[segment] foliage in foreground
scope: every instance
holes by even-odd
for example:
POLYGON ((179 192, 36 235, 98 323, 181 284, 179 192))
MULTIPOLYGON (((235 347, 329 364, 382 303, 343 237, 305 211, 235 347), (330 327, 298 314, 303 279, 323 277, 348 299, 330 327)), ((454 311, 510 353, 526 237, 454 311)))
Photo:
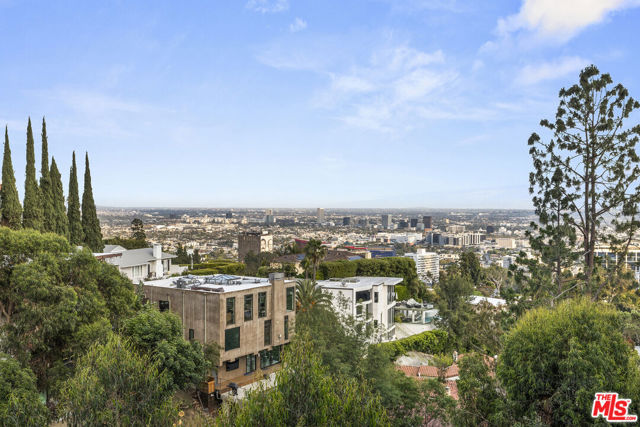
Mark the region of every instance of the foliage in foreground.
POLYGON ((249 393, 248 397, 240 403, 225 403, 217 420, 217 425, 224 426, 251 425, 276 426, 318 426, 322 425, 367 426, 389 425, 389 420, 378 396, 372 393, 367 383, 358 381, 341 375, 334 375, 323 365, 307 335, 298 335, 284 353, 282 369, 276 373, 276 385, 271 389, 260 388, 249 393))
POLYGON ((0 424, 6 427, 37 426, 42 426, 47 425, 48 419, 48 412, 46 407, 40 400, 36 385, 36 380, 34 374, 27 368, 23 368, 17 361, 6 354, 0 352, 0 424))
POLYGON ((112 333, 104 344, 94 344, 78 362, 74 376, 66 382, 62 395, 62 403, 66 420, 70 426, 161 426, 170 425, 177 417, 177 409, 172 401, 172 390, 169 377, 166 373, 159 370, 158 365, 147 356, 137 354, 133 347, 127 340, 112 333))
POLYGON ((633 348, 623 337, 623 319, 619 312, 609 306, 584 299, 564 301, 554 309, 540 308, 529 311, 504 338, 504 350, 499 359, 497 374, 514 406, 515 414, 518 418, 535 413, 546 423, 557 425, 582 425, 591 423, 590 410, 596 392, 615 391, 625 398, 632 399, 630 413, 638 413, 640 400, 640 371, 638 357, 633 348))

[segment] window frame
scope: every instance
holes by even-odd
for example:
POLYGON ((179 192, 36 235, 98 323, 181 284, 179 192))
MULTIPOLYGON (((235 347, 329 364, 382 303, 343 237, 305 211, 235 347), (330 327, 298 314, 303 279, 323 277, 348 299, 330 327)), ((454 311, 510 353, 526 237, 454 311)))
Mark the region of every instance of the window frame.
POLYGON ((259 292, 258 295, 258 318, 262 318, 267 316, 267 292, 259 292))
POLYGON ((170 309, 170 301, 168 300, 158 300, 158 308, 160 312, 169 311, 170 309))
POLYGON ((287 287, 285 292, 286 296, 286 311, 293 311, 295 307, 295 287, 287 287))
POLYGON ((271 319, 269 319, 264 321, 264 346, 271 346, 272 344, 272 323, 271 319))
POLYGON ((235 297, 227 297, 226 300, 226 325, 231 325, 235 324, 235 297))
POLYGON ((287 340, 289 339, 289 317, 290 316, 286 315, 284 317, 284 339, 287 340))
POLYGON ((253 294, 246 294, 248 295, 244 295, 244 311, 243 309, 244 317, 244 321, 249 321, 253 320, 253 294), (247 309, 247 304, 249 301, 249 309, 247 309))
POLYGON ((240 327, 238 326, 233 328, 225 329, 225 345, 224 350, 226 351, 230 351, 235 349, 240 348, 241 337, 240 334, 240 327), (235 344, 235 339, 234 340, 234 342, 231 342, 232 338, 230 334, 234 334, 237 333, 237 346, 231 346, 235 344))

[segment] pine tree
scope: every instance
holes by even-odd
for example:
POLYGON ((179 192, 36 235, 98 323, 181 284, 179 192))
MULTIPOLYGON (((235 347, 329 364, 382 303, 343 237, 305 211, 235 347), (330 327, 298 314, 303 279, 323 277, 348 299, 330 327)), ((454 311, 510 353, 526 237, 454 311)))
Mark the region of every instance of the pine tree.
POLYGON ((77 176, 77 170, 75 152, 73 152, 72 163, 70 173, 68 202, 67 211, 67 215, 69 231, 69 242, 73 245, 81 245, 84 239, 81 218, 79 194, 77 176))
POLYGON ((14 172, 12 164, 10 147, 7 128, 5 128, 5 135, 4 152, 2 168, 2 186, 0 192, 0 204, 1 210, 0 225, 6 226, 16 230, 22 227, 22 207, 20 203, 16 185, 14 172))
POLYGON ((84 242, 92 251, 97 252, 101 251, 104 247, 99 221, 97 215, 92 189, 89 161, 87 152, 85 160, 84 188, 82 202, 82 226, 84 234, 84 242))
POLYGON ((63 186, 61 180, 61 176, 54 158, 52 157, 50 173, 49 173, 51 184, 52 196, 53 218, 54 227, 53 231, 58 234, 63 236, 68 237, 68 222, 65 210, 65 202, 63 190, 63 186))
POLYGON ((52 187, 49 168, 48 153, 48 143, 45 120, 43 117, 42 128, 42 141, 41 164, 40 191, 42 204, 43 222, 43 231, 51 232, 55 232, 55 225, 53 204, 52 187))
POLYGON ((42 231, 43 227, 42 216, 42 205, 40 192, 36 178, 34 143, 31 121, 29 117, 27 132, 26 163, 25 191, 23 204, 24 208, 23 213, 23 224, 24 228, 30 228, 42 231))

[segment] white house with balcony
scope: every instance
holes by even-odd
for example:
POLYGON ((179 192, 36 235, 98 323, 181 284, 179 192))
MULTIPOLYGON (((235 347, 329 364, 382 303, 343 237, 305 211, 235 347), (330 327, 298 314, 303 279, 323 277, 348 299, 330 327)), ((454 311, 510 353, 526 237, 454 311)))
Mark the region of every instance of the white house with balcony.
POLYGON ((365 277, 359 276, 355 277, 317 281, 317 285, 332 296, 334 307, 345 314, 353 316, 357 319, 372 323, 379 332, 379 339, 383 341, 394 340, 395 336, 394 309, 396 302, 395 286, 401 283, 403 279, 392 277, 365 277))
POLYGON ((154 278, 162 278, 175 273, 181 273, 185 268, 178 266, 173 266, 171 260, 177 256, 162 251, 162 244, 154 243, 152 247, 146 248, 128 250, 118 245, 106 245, 101 253, 93 253, 96 258, 118 267, 120 272, 136 283, 142 280, 154 278))

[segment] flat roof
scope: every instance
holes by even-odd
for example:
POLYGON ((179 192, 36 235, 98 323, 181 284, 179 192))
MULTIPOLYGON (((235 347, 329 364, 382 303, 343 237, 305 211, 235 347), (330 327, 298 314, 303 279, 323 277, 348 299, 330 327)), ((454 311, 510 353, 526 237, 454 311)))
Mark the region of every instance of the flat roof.
POLYGON ((392 277, 375 277, 355 276, 357 277, 337 278, 326 280, 317 281, 317 285, 325 288, 348 289, 352 289, 367 288, 383 284, 388 285, 396 285, 402 282, 404 278, 392 277))
MULTIPOLYGON (((246 290, 263 287, 271 286, 271 282, 266 278, 220 274, 203 276, 189 275, 164 279, 150 280, 144 282, 144 286, 150 286, 177 289, 182 289, 192 291, 206 291, 220 293, 232 292, 246 290)), ((293 282, 290 280, 285 280, 285 282, 293 282)))

